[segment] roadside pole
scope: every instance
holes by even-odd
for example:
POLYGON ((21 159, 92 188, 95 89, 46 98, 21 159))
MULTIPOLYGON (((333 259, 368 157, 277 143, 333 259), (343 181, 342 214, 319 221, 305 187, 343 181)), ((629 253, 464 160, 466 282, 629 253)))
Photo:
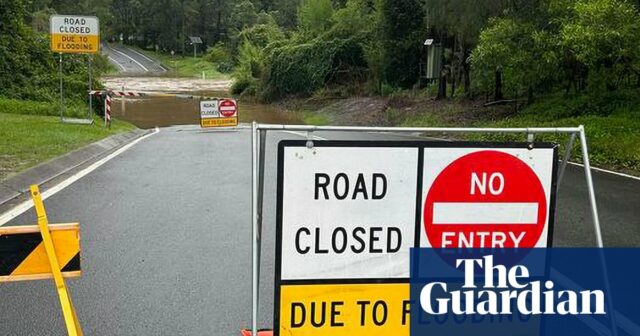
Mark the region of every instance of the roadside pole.
POLYGON ((252 271, 252 324, 251 331, 253 336, 257 336, 257 322, 259 298, 259 272, 260 268, 259 261, 260 238, 258 234, 259 229, 258 224, 258 149, 258 132, 257 123, 254 121, 252 125, 252 208, 252 262, 253 266, 252 271))
MULTIPOLYGON (((92 67, 93 59, 93 55, 90 55, 88 59, 88 72, 89 80, 88 84, 89 88, 89 92, 93 91, 92 90, 92 73, 93 69, 92 67)), ((89 112, 88 117, 92 117, 93 108, 92 107, 92 96, 93 95, 89 94, 89 112)))
POLYGON ((63 58, 62 53, 59 53, 59 81, 60 101, 60 118, 62 122, 64 118, 63 114, 64 110, 63 89, 63 77, 62 71, 63 73, 62 66, 63 58))

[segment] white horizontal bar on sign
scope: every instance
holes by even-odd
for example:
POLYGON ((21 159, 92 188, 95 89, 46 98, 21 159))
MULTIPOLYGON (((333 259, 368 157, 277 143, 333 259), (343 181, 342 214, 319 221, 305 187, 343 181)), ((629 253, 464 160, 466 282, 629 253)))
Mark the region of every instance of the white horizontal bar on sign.
POLYGON ((537 224, 538 214, 538 203, 434 203, 433 216, 433 224, 537 224))

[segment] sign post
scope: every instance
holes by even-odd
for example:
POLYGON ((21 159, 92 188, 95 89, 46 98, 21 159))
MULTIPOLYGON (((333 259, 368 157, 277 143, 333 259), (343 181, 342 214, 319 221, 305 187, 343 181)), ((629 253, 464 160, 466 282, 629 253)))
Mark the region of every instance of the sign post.
POLYGON ((460 247, 515 248, 549 247, 554 213, 557 146, 545 143, 513 143, 322 141, 311 145, 303 141, 281 141, 278 153, 278 203, 276 219, 275 335, 410 335, 410 249, 420 247, 451 248, 460 247))

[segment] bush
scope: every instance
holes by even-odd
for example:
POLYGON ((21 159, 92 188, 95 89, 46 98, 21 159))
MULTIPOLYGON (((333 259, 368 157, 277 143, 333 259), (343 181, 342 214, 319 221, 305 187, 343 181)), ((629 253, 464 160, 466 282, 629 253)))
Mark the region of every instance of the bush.
POLYGON ((206 61, 214 63, 224 63, 230 61, 230 55, 228 50, 223 43, 218 43, 213 47, 208 48, 204 57, 206 61))
POLYGON ((308 95, 328 84, 339 82, 342 77, 347 75, 358 77, 358 73, 365 73, 366 65, 362 51, 361 42, 357 37, 345 39, 334 38, 328 40, 317 38, 307 43, 296 44, 288 43, 273 50, 269 56, 269 66, 265 75, 264 98, 268 100, 281 98, 287 95, 308 95))
POLYGON ((263 49, 256 47, 253 43, 246 39, 239 48, 238 63, 233 74, 235 80, 232 86, 231 90, 233 94, 240 94, 245 93, 248 89, 252 88, 251 92, 253 93, 257 92, 257 86, 264 69, 264 58, 263 49))
POLYGON ((224 74, 228 74, 232 72, 234 68, 234 63, 229 60, 230 61, 221 62, 217 64, 216 70, 224 74))

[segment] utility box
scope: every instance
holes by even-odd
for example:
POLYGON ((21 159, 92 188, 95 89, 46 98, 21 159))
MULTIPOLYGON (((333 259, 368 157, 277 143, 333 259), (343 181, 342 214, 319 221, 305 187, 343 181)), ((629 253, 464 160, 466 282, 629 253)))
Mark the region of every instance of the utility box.
POLYGON ((427 39, 423 45, 423 49, 421 65, 421 79, 425 79, 431 81, 439 78, 442 70, 442 64, 443 48, 441 43, 436 43, 434 39, 427 39))

